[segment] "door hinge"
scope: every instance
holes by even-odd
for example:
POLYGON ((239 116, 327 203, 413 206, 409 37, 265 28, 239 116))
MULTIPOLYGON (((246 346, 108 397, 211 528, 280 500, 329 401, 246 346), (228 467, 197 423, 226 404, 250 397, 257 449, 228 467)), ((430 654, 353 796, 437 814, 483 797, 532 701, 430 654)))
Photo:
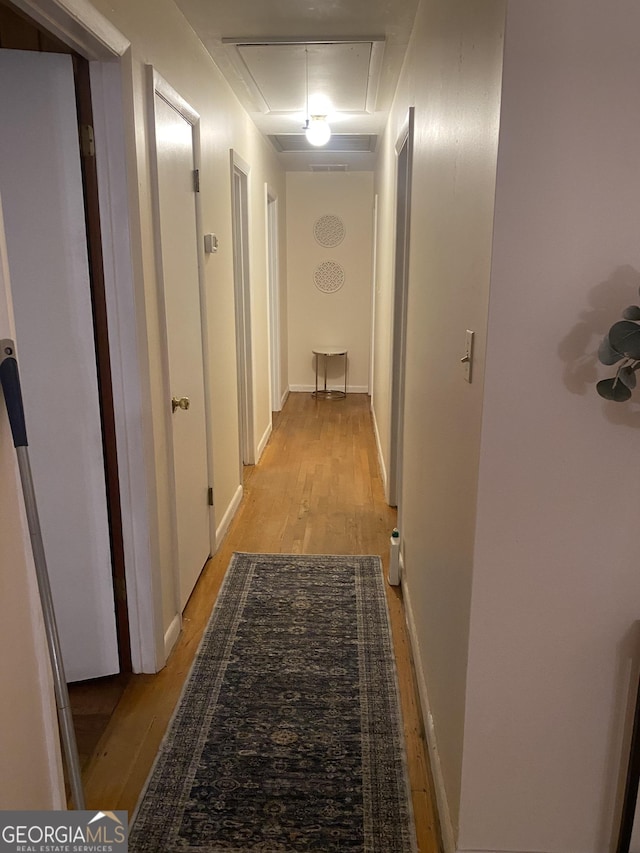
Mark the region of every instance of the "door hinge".
POLYGON ((122 602, 127 602, 126 586, 124 578, 119 578, 119 577, 114 579, 114 587, 115 597, 117 601, 122 602))
POLYGON ((95 148, 94 131, 92 125, 80 125, 80 146, 82 155, 86 157, 95 157, 95 148))
POLYGON ((193 172, 194 192, 199 193, 200 191, 200 178, 199 169, 195 169, 193 172))
POLYGON ((208 491, 208 504, 209 506, 213 506, 213 488, 209 486, 208 491))

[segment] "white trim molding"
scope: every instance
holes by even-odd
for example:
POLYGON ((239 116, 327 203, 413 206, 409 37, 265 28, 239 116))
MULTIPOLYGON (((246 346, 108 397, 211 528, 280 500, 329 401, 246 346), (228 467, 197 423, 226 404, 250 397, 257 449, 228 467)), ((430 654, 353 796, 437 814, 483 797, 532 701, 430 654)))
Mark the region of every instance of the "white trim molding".
POLYGON ((130 46, 130 41, 118 30, 87 0, 13 0, 14 4, 53 34, 86 58, 90 60, 103 60, 123 56, 130 46))
MULTIPOLYGON (((289 389, 290 392, 306 392, 311 393, 315 391, 315 385, 307 384, 303 385, 291 385, 289 389)), ((347 394, 368 394, 369 390, 367 385, 360 386, 352 385, 347 385, 347 394)), ((344 385, 340 386, 336 386, 336 390, 340 390, 344 391, 344 385)))
POLYGON ((148 72, 151 76, 153 92, 158 95, 168 104, 181 114, 190 125, 196 126, 200 119, 200 115, 156 70, 152 65, 147 65, 148 72))
POLYGON ((182 617, 180 613, 178 613, 173 618, 164 636, 164 650, 165 658, 167 660, 178 639, 182 628, 182 617))
POLYGON ((384 457, 375 410, 373 403, 373 399, 371 399, 371 404, 370 408, 376 444, 380 471, 385 497, 388 497, 388 480, 384 457))
POLYGON ((405 615, 413 658, 415 665, 414 669, 418 685, 419 701, 419 707, 427 740, 428 752, 428 758, 434 782, 444 853, 456 853, 455 838, 439 755, 433 718, 428 697, 426 682, 424 676, 424 669, 421 664, 409 585, 401 581, 402 591, 405 607, 405 615))
POLYGON ((236 490, 236 491, 216 530, 216 539, 217 543, 221 543, 241 503, 243 495, 243 488, 240 484, 236 490))
POLYGON ((97 140, 96 154, 105 282, 117 447, 132 664, 133 672, 156 672, 163 664, 162 645, 157 636, 157 611, 161 606, 160 598, 154 603, 152 566, 158 564, 149 533, 153 526, 150 496, 155 493, 155 478, 150 478, 148 437, 151 433, 151 415, 145 390, 149 381, 145 368, 146 325, 136 302, 134 275, 132 265, 126 153, 124 139, 121 63, 95 62, 90 65, 95 135, 97 140))
POLYGON ((265 431, 262 436, 258 443, 257 450, 257 457, 256 462, 258 462, 267 444, 272 433, 272 424, 271 420, 270 420, 265 431))

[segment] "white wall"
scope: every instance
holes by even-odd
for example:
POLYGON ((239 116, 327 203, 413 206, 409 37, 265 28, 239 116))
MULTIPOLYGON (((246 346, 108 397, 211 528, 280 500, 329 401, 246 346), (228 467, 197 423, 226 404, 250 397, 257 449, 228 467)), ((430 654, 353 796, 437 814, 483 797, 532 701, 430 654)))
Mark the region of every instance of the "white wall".
POLYGON ((612 373, 596 363, 599 340, 627 304, 637 303, 640 278, 640 110, 639 5, 631 0, 557 0, 553 3, 511 0, 508 15, 482 441, 465 734, 460 848, 475 850, 534 850, 546 853, 600 853, 610 850, 620 773, 624 771, 623 738, 628 704, 636 690, 629 671, 637 672, 640 587, 637 536, 639 403, 609 404, 597 397, 594 381, 612 373))
POLYGON ((380 198, 377 256, 374 411, 385 467, 388 463, 392 295, 395 225, 395 143, 411 105, 416 106, 408 308, 405 431, 401 537, 405 568, 404 595, 412 620, 413 643, 428 725, 433 723, 440 761, 433 769, 446 795, 453 822, 457 822, 461 776, 467 656, 485 341, 489 281, 505 5, 501 1, 477 3, 472 0, 422 0, 376 173, 376 189, 380 198), (465 383, 461 365, 467 328, 477 332, 473 385, 465 383))
MULTIPOLYGON (((254 432, 257 445, 270 429, 271 417, 268 388, 268 293, 266 247, 266 204, 264 186, 266 181, 279 198, 280 230, 284 233, 286 202, 284 175, 273 151, 242 108, 212 60, 174 4, 168 0, 115 1, 95 0, 94 5, 132 44, 124 63, 127 147, 130 175, 134 267, 137 293, 143 307, 150 381, 150 397, 157 489, 155 494, 158 538, 158 570, 164 592, 162 626, 165 632, 176 614, 172 602, 172 537, 169 459, 162 349, 162 323, 156 276, 151 177, 149 157, 147 63, 151 65, 200 115, 202 228, 219 236, 219 252, 205 257, 204 272, 207 297, 206 334, 209 346, 209 387, 212 404, 213 479, 215 526, 221 534, 240 495, 238 422, 231 214, 231 177, 229 152, 232 148, 250 165, 249 192, 250 261, 254 383, 254 432)), ((282 282, 287 265, 281 264, 282 282)))
MULTIPOLYGON (((371 325, 371 272, 373 212, 373 174, 366 172, 329 173, 289 172, 287 176, 288 357, 289 363, 289 387, 293 390, 310 390, 315 387, 315 367, 311 349, 316 346, 344 347, 348 349, 348 390, 367 393, 368 383, 371 325), (337 215, 344 221, 346 237, 334 248, 323 247, 314 239, 313 228, 318 218, 326 214, 337 215), (331 260, 341 265, 346 273, 342 289, 332 293, 321 292, 314 284, 313 275, 317 265, 326 260, 331 260)), ((328 387, 339 387, 344 380, 342 359, 333 359, 328 366, 328 387)))

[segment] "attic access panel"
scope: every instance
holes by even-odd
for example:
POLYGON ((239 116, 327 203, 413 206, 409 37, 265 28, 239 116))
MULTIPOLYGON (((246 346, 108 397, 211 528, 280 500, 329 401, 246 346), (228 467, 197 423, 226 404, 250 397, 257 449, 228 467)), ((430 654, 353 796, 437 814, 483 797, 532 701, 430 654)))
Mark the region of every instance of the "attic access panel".
POLYGON ((238 43, 234 38, 233 45, 236 60, 233 64, 253 96, 261 111, 268 114, 304 113, 306 109, 306 81, 308 61, 310 112, 314 109, 313 100, 318 97, 328 99, 334 111, 356 113, 373 112, 375 106, 384 42, 377 38, 309 44, 285 42, 238 43))

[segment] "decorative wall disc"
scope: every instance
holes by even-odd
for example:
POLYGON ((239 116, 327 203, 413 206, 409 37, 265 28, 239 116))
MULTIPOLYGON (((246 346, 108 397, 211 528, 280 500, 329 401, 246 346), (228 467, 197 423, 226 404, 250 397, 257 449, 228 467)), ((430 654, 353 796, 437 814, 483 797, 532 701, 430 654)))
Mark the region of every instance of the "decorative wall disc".
POLYGON ((345 278, 344 269, 337 263, 333 261, 324 261, 318 265, 314 273, 314 283, 319 290, 325 293, 332 293, 337 291, 343 286, 345 278))
POLYGON ((343 240, 345 236, 345 226, 343 221, 339 216, 332 214, 322 215, 315 223, 313 230, 314 236, 316 240, 321 246, 329 248, 339 245, 343 240))

